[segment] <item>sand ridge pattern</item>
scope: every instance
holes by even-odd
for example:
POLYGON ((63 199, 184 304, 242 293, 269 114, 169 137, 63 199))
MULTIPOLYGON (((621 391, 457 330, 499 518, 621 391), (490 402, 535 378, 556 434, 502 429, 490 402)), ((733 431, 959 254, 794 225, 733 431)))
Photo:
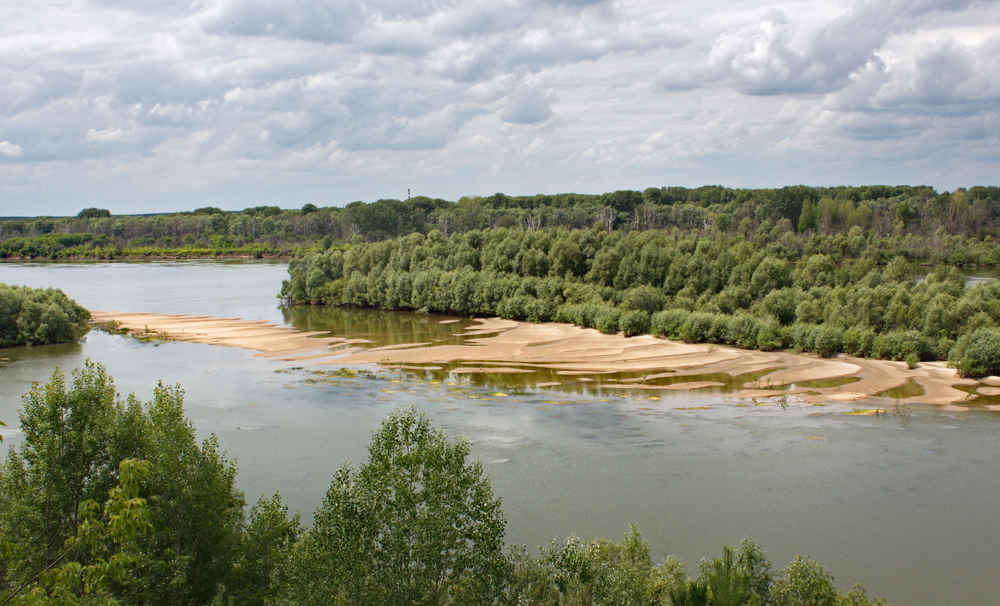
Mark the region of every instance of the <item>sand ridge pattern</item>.
POLYGON ((465 342, 457 345, 401 344, 371 347, 371 340, 342 338, 323 332, 301 332, 293 328, 260 321, 215 317, 142 313, 92 312, 94 323, 115 323, 122 329, 183 341, 235 347, 258 351, 262 357, 311 365, 381 365, 392 368, 438 370, 440 364, 460 364, 451 371, 460 374, 515 374, 543 368, 568 377, 597 379, 611 373, 644 373, 640 377, 602 384, 606 388, 648 390, 697 390, 725 385, 715 381, 698 380, 699 375, 723 373, 732 377, 753 373, 762 374, 756 381, 727 396, 739 398, 766 398, 788 394, 812 403, 860 400, 905 385, 912 379, 925 393, 897 400, 901 402, 950 405, 970 397, 955 385, 980 385, 977 381, 957 377, 956 371, 939 362, 922 363, 910 370, 905 363, 847 357, 826 358, 783 352, 762 352, 710 345, 680 343, 647 335, 625 338, 567 324, 545 323, 536 324, 500 319, 480 319, 459 334, 465 342), (856 377, 855 382, 825 387, 799 386, 803 382, 832 381, 856 377), (654 382, 668 377, 679 381, 665 386, 654 382))

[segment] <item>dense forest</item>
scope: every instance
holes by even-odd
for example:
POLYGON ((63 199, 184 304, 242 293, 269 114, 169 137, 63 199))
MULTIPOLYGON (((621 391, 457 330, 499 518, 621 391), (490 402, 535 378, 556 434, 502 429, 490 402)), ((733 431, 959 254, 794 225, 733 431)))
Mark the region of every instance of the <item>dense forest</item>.
POLYGON ((78 340, 90 330, 87 322, 90 318, 90 312, 71 300, 60 290, 10 286, 0 282, 0 348, 30 345, 38 345, 73 342, 78 340))
POLYGON ((827 355, 843 352, 853 355, 907 361, 912 366, 923 360, 950 359, 965 376, 1000 373, 1000 281, 987 281, 970 287, 955 266, 942 264, 918 282, 909 259, 918 258, 943 263, 959 255, 996 265, 1000 251, 989 239, 980 241, 938 233, 924 249, 925 239, 911 235, 882 237, 856 226, 833 237, 813 232, 800 234, 767 221, 754 232, 735 234, 709 230, 608 230, 602 225, 570 231, 562 228, 474 230, 448 237, 436 230, 375 243, 358 243, 292 260, 280 295, 290 303, 328 304, 505 317, 519 320, 568 322, 628 336, 648 332, 690 342, 720 343, 761 350, 792 348, 827 355))
POLYGON ((708 185, 698 188, 668 187, 616 191, 598 195, 568 194, 525 196, 469 196, 454 202, 420 196, 405 200, 382 199, 372 203, 357 202, 323 208, 308 204, 297 210, 284 210, 276 206, 260 206, 230 213, 213 207, 172 214, 116 216, 104 209, 86 208, 75 217, 43 217, 0 220, 0 258, 107 258, 166 256, 296 256, 310 249, 358 241, 371 242, 435 230, 445 236, 477 230, 512 228, 531 230, 542 228, 588 229, 598 222, 609 230, 638 231, 676 228, 684 231, 747 235, 778 228, 802 236, 812 234, 832 237, 859 228, 866 237, 909 236, 907 253, 911 261, 925 262, 942 256, 955 265, 996 264, 1000 259, 983 256, 980 248, 1000 237, 1000 188, 979 186, 940 193, 927 186, 806 187, 794 186, 777 189, 735 189, 708 185), (958 247, 952 252, 941 243, 942 235, 961 237, 947 243, 958 247))
POLYGON ((15 605, 111 604, 181 606, 236 605, 475 606, 799 606, 872 606, 886 603, 869 597, 859 584, 843 595, 826 569, 809 558, 796 557, 785 569, 775 570, 763 551, 749 540, 701 562, 695 578, 688 577, 685 563, 674 555, 654 564, 648 544, 633 526, 619 542, 572 537, 540 549, 538 554, 504 543, 506 520, 479 462, 469 460, 469 443, 449 437, 415 409, 397 409, 373 432, 366 461, 355 469, 348 463, 335 475, 311 528, 304 528, 297 514, 291 515, 278 494, 261 498, 246 515, 244 495, 235 487, 236 466, 221 453, 214 436, 198 444, 192 424, 184 415, 182 388, 159 385, 152 401, 122 400, 103 367, 89 362, 73 374, 71 386, 58 370, 45 387, 36 384, 26 396, 20 422, 24 438, 19 449, 11 449, 0 473, 0 603, 15 605))

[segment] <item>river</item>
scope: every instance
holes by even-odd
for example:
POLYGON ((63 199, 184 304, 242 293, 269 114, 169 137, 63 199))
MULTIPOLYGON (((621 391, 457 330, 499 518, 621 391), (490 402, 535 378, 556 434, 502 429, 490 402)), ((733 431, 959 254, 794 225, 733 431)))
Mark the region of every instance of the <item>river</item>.
MULTIPOLYGON (((469 438, 508 514, 508 541, 536 547, 571 533, 617 539, 636 522, 658 558, 673 552, 687 559, 692 573, 699 558, 720 556, 722 544, 735 545, 746 535, 763 547, 777 568, 802 553, 826 565, 842 590, 859 581, 896 604, 993 605, 1000 594, 1000 519, 995 512, 1000 490, 1000 415, 980 410, 949 412, 925 407, 885 418, 845 415, 845 406, 741 406, 721 394, 665 393, 657 400, 596 389, 535 389, 395 371, 336 372, 265 360, 246 350, 188 343, 145 343, 92 330, 81 344, 0 350, 0 418, 12 426, 4 432, 4 447, 18 445, 17 410, 32 381, 46 381, 56 367, 69 371, 88 358, 105 364, 120 392, 149 400, 158 381, 183 385, 187 412, 201 437, 214 433, 239 468, 238 483, 250 502, 276 491, 309 522, 336 469, 348 460, 363 461, 370 433, 395 406, 412 404, 424 410, 449 432, 469 438)), ((276 297, 286 266, 276 262, 190 261, 133 263, 0 263, 0 282, 59 288, 90 309, 194 314, 267 320, 312 330, 325 327, 382 342, 452 338, 468 321, 441 325, 439 317, 353 310, 280 309, 276 297)))

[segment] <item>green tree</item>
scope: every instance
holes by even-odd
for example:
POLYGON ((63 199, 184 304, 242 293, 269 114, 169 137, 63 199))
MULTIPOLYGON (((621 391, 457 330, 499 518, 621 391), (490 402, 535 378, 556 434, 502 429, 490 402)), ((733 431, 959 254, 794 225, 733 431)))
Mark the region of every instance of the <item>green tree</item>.
POLYGON ((134 580, 126 585, 125 591, 137 601, 149 604, 202 606, 215 595, 217 583, 228 581, 237 556, 245 501, 242 493, 235 488, 236 468, 220 451, 216 437, 212 436, 198 445, 193 425, 183 414, 183 391, 179 385, 170 387, 160 384, 154 391, 154 399, 143 408, 141 452, 152 464, 148 499, 154 531, 142 540, 142 551, 134 580))
POLYGON ((771 593, 772 603, 776 606, 837 606, 840 602, 841 597, 833 583, 833 579, 823 566, 811 559, 797 556, 784 572, 783 576, 774 583, 771 593))
POLYGON ((23 287, 0 284, 0 347, 10 347, 28 345, 39 345, 70 342, 76 341, 89 331, 88 321, 91 313, 70 299, 60 290, 23 287))
POLYGON ((302 533, 299 513, 289 518, 287 506, 282 504, 280 494, 276 493, 270 498, 261 497, 250 513, 249 523, 243 535, 231 586, 237 588, 235 602, 241 606, 260 606, 273 603, 282 581, 275 570, 286 564, 292 549, 302 533))
POLYGON ((758 606, 760 599, 754 592, 750 576, 739 566, 735 552, 730 546, 724 546, 723 551, 723 557, 701 564, 702 573, 699 581, 705 584, 710 590, 710 605, 715 606, 758 606))
MULTIPOLYGON (((234 488, 236 468, 224 459, 213 436, 198 447, 191 423, 183 416, 183 391, 178 387, 157 387, 153 402, 143 404, 131 396, 123 402, 102 365, 89 362, 74 372, 70 389, 58 369, 44 388, 36 384, 26 396, 20 420, 24 437, 18 451, 11 449, 0 473, 0 530, 18 544, 18 551, 2 555, 0 587, 21 583, 50 566, 58 557, 60 545, 78 534, 86 520, 81 514, 84 503, 98 500, 118 483, 120 461, 133 458, 150 461, 149 475, 142 491, 153 532, 139 538, 134 573, 115 584, 114 593, 137 603, 202 606, 214 596, 216 584, 228 580, 239 543, 244 503, 242 494, 234 488)), ((84 567, 95 563, 102 553, 84 548, 77 559, 84 567)))
POLYGON ((761 606, 770 605, 770 591, 775 576, 772 570, 772 563, 768 560, 764 551, 748 538, 744 538, 737 549, 735 563, 738 569, 747 576, 752 594, 758 599, 761 606))
MULTIPOLYGON (((102 510, 95 501, 90 500, 80 503, 79 515, 80 523, 74 536, 68 538, 55 559, 33 576, 8 593, 0 587, 0 603, 13 606, 66 606, 86 604, 111 606, 117 604, 110 589, 112 584, 125 581, 135 562, 134 552, 136 539, 150 528, 149 515, 145 500, 139 497, 140 484, 150 471, 148 461, 124 460, 119 464, 119 484, 110 491, 102 510), (104 556, 85 563, 70 560, 84 551, 100 551, 104 556)), ((0 552, 7 560, 21 548, 0 534, 0 552)))
POLYGON ((78 213, 77 218, 79 219, 102 218, 107 218, 111 217, 110 211, 106 209, 92 208, 85 208, 78 213))
POLYGON ((950 355, 950 363, 957 368, 960 375, 964 377, 981 377, 989 375, 1000 374, 1000 329, 994 328, 986 328, 966 333, 960 337, 950 355))
POLYGON ((282 603, 315 604, 390 604, 394 605, 481 604, 491 602, 499 593, 508 566, 502 552, 505 518, 479 463, 468 463, 469 445, 463 440, 449 441, 442 430, 432 428, 427 416, 411 408, 393 411, 376 431, 368 448, 368 461, 355 472, 347 465, 339 471, 316 517, 315 525, 296 549, 286 572, 289 581, 282 603))
POLYGON ((19 450, 11 449, 0 473, 0 529, 19 545, 20 557, 4 560, 8 581, 15 583, 31 577, 52 564, 61 545, 77 534, 81 521, 79 515, 82 502, 101 499, 116 483, 115 473, 120 462, 135 453, 112 452, 107 445, 118 442, 120 409, 116 407, 114 386, 102 367, 88 363, 84 369, 74 373, 72 389, 67 391, 63 374, 57 370, 44 388, 35 383, 25 396, 20 421, 23 438, 19 450))

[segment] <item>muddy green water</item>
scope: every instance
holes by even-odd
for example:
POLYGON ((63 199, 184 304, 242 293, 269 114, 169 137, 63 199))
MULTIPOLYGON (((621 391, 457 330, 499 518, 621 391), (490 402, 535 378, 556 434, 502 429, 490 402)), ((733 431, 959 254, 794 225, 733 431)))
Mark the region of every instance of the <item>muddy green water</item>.
MULTIPOLYGON (((845 416, 846 406, 741 406, 725 397, 726 388, 693 392, 629 393, 566 380, 560 388, 530 389, 519 375, 457 377, 444 371, 338 372, 335 367, 312 368, 265 360, 243 350, 186 343, 149 344, 91 331, 82 344, 0 350, 0 418, 8 423, 2 448, 18 445, 17 410, 32 381, 45 381, 56 366, 69 371, 88 358, 104 363, 121 391, 149 399, 158 380, 184 385, 187 411, 201 435, 215 433, 240 470, 238 482, 250 501, 279 489, 286 501, 310 520, 335 470, 347 460, 362 461, 371 431, 392 407, 413 404, 425 410, 446 430, 469 438, 508 514, 508 541, 536 546, 570 533, 617 538, 636 522, 658 556, 676 552, 694 564, 749 535, 780 568, 800 552, 825 564, 843 589, 858 581, 897 604, 994 605, 1000 592, 1000 415, 980 410, 956 412, 916 408, 907 416, 845 416)), ((441 317, 349 310, 279 309, 275 295, 286 272, 282 263, 201 262, 0 264, 0 283, 58 287, 91 309, 183 313, 262 319, 388 343, 455 339, 467 321, 440 325, 441 317)))

